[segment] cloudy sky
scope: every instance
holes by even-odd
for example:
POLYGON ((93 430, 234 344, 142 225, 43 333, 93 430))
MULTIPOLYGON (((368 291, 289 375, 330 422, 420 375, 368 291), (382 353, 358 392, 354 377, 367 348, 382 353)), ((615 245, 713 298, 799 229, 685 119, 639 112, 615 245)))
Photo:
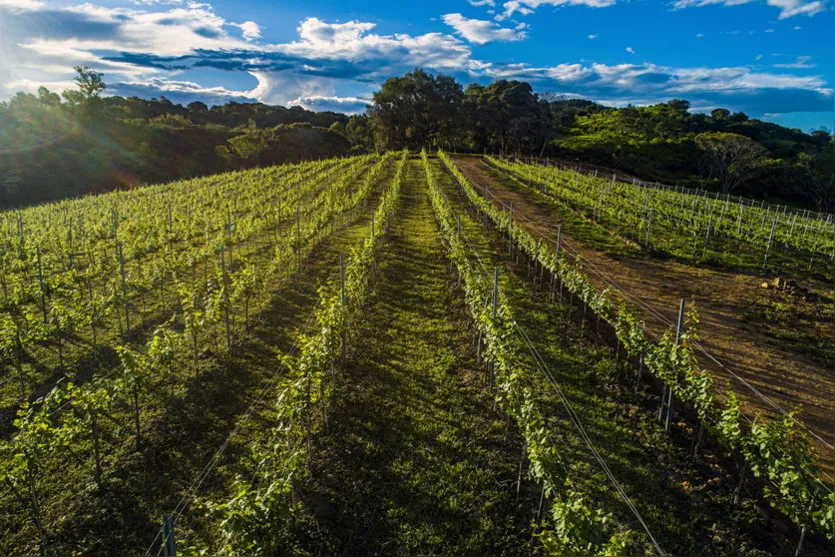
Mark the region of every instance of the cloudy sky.
POLYGON ((87 65, 103 72, 111 94, 166 97, 176 102, 250 100, 322 110, 359 111, 384 79, 419 67, 456 76, 461 82, 519 79, 531 82, 536 90, 589 98, 611 105, 644 104, 676 98, 689 99, 697 110, 725 107, 802 129, 833 128, 833 40, 835 25, 832 0, 427 0, 418 2, 382 0, 326 1, 272 0, 214 0, 208 3, 185 0, 0 0, 0 99, 44 85, 59 91, 71 86, 73 65, 87 65))

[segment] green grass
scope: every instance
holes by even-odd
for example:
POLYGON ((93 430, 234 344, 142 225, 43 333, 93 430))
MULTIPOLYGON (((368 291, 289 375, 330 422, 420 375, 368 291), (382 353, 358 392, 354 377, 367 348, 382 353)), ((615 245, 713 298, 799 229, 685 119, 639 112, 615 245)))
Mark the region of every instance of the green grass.
MULTIPOLYGON (((617 360, 612 350, 596 337, 596 325, 589 312, 583 329, 582 310, 575 300, 570 319, 567 293, 562 305, 549 303, 551 293, 532 287, 526 264, 514 262, 505 239, 488 231, 470 216, 468 203, 452 177, 435 161, 434 165, 439 184, 446 192, 453 211, 460 216, 464 235, 491 273, 493 264, 500 267, 500 285, 519 325, 527 332, 579 416, 598 450, 638 509, 664 550, 673 555, 702 555, 755 554, 759 551, 782 553, 789 550, 789 541, 769 531, 767 522, 756 512, 756 501, 745 499, 735 509, 732 504, 733 481, 709 451, 698 463, 688 456, 694 432, 686 423, 675 420, 671 439, 654 418, 659 398, 646 387, 634 392, 636 372, 617 360)), ((537 382, 543 407, 549 409, 550 425, 563 441, 562 459, 573 481, 591 495, 591 501, 615 515, 624 526, 643 531, 580 439, 559 402, 554 388, 542 376, 537 382)), ((521 342, 519 350, 521 361, 536 370, 532 358, 521 342)))
MULTIPOLYGON (((289 528, 291 545, 281 549, 304 554, 528 554, 538 552, 532 523, 539 503, 540 489, 523 477, 518 500, 515 493, 522 439, 504 414, 495 411, 484 381, 484 365, 476 359, 472 328, 432 214, 419 159, 407 163, 401 207, 379 259, 371 293, 361 315, 346 370, 339 377, 329 412, 329 428, 315 424, 311 479, 295 486, 301 511, 289 528)), ((370 211, 393 172, 388 168, 361 209, 340 228, 325 236, 307 257, 302 270, 260 293, 270 303, 258 314, 248 335, 227 355, 206 350, 196 371, 189 361, 179 361, 172 390, 144 406, 142 451, 133 450, 128 408, 116 407, 106 427, 104 487, 95 488, 86 446, 79 449, 81 457, 47 461, 39 484, 52 554, 142 554, 157 532, 162 514, 173 510, 195 477, 234 428, 268 379, 280 370, 277 357, 290 351, 318 299, 318 287, 336 278, 338 257, 368 233, 370 211)), ((490 273, 494 265, 501 267, 501 286, 520 325, 530 334, 597 446, 667 552, 674 555, 787 554, 793 551, 794 533, 774 528, 749 498, 732 507, 733 480, 708 450, 697 463, 688 457, 693 430, 677 419, 671 437, 654 418, 658 397, 646 386, 635 392, 635 373, 595 336, 591 316, 581 331, 581 309, 548 302, 551 294, 531 286, 525 263, 514 262, 503 239, 472 219, 451 177, 433 160, 434 169, 474 249, 490 273)), ((563 461, 575 483, 624 527, 640 529, 577 435, 545 377, 532 375, 551 427, 560 436, 563 461)), ((219 463, 196 493, 200 501, 228 501, 237 476, 259 480, 252 448, 268 441, 275 420, 269 395, 226 449, 219 463)), ((36 537, 24 506, 7 491, 0 493, 0 548, 9 554, 36 553, 36 537)), ((566 212, 565 231, 614 255, 646 257, 592 222, 566 212)), ((218 529, 217 519, 202 506, 192 504, 179 518, 176 529, 182 548, 211 537, 218 529)), ((770 309, 775 326, 787 327, 784 306, 770 309)), ((533 360, 519 344, 521 362, 533 369, 533 360)), ((806 551, 825 554, 813 539, 806 551)), ((117 332, 101 342, 116 342, 117 332)))
POLYGON ((527 496, 516 502, 514 488, 521 440, 491 408, 491 402, 475 380, 478 376, 471 339, 464 321, 463 299, 454 291, 449 279, 449 267, 424 188, 419 161, 409 161, 405 178, 402 205, 388 245, 380 256, 375 286, 358 333, 359 344, 333 399, 330 432, 315 443, 313 480, 300 487, 300 496, 309 516, 298 524, 299 547, 317 554, 518 554, 531 552, 529 523, 537 504, 527 496))
MULTIPOLYGON (((764 276, 790 276, 807 281, 819 286, 831 283, 834 266, 819 255, 815 260, 794 249, 788 249, 778 242, 774 241, 764 266, 765 246, 752 246, 727 236, 712 234, 706 243, 706 230, 698 230, 692 233, 668 226, 651 228, 649 247, 643 250, 644 255, 660 259, 671 259, 683 265, 712 268, 716 270, 764 276)), ((637 237, 643 242, 645 238, 644 231, 633 230, 611 216, 603 215, 598 218, 594 217, 594 210, 588 206, 569 206, 557 200, 553 193, 543 194, 506 170, 490 167, 490 172, 508 186, 536 193, 537 203, 562 208, 564 213, 571 212, 574 218, 588 219, 614 237, 621 237, 626 243, 637 237)), ((587 234, 576 238, 598 249, 612 253, 606 242, 601 242, 599 235, 587 234)), ((534 186, 539 187, 535 181, 534 186)))
POLYGON ((832 329, 834 303, 818 295, 787 294, 764 291, 739 310, 739 319, 750 324, 772 339, 773 344, 786 347, 796 354, 804 355, 818 365, 828 369, 835 360, 835 346, 828 331, 832 329))
MULTIPOLYGON (((84 459, 45 462, 40 489, 50 544, 49 551, 56 554, 143 554, 159 528, 163 513, 173 510, 191 483, 232 430, 241 414, 245 412, 262 385, 279 369, 278 354, 291 350, 298 328, 302 326, 318 300, 318 287, 335 275, 340 252, 346 252, 367 233, 371 211, 383 187, 391 181, 393 165, 383 172, 372 193, 354 214, 345 220, 344 226, 323 238, 304 261, 302 271, 272 285, 260 295, 271 302, 255 317, 249 334, 228 354, 216 354, 209 348, 202 354, 197 372, 190 361, 176 361, 172 396, 156 391, 153 400, 143 401, 143 451, 135 453, 128 408, 117 407, 112 410, 116 423, 107 423, 104 456, 104 489, 97 490, 92 480, 92 466, 84 459)), ((228 492, 233 475, 251 470, 248 447, 269 418, 269 405, 264 404, 226 450, 223 458, 197 495, 228 492)), ((27 509, 7 490, 0 491, 0 549, 12 554, 36 552, 36 537, 27 509)), ((185 541, 199 529, 216 527, 200 512, 183 514, 177 526, 178 536, 185 541)))

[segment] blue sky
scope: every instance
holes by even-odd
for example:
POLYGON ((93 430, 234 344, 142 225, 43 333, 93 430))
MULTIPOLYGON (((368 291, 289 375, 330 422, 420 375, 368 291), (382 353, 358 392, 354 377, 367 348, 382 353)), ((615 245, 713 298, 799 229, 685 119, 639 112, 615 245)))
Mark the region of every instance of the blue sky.
POLYGON ((386 78, 419 67, 456 76, 462 83, 506 78, 530 81, 537 91, 589 98, 609 105, 648 104, 676 98, 689 99, 695 111, 723 107, 806 130, 834 126, 833 97, 835 15, 831 0, 458 0, 321 2, 288 0, 216 0, 205 3, 186 0, 0 0, 0 98, 43 85, 59 91, 71 86, 73 65, 84 64, 104 72, 111 94, 151 97, 163 95, 176 102, 251 100, 323 110, 359 111, 386 78))

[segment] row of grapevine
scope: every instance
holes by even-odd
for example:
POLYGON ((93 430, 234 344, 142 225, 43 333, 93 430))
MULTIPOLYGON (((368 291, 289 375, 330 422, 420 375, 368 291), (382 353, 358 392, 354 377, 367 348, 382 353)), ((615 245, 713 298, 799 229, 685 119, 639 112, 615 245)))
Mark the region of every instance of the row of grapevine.
POLYGON ((145 344, 128 343, 115 346, 121 363, 118 367, 81 385, 62 380, 46 395, 31 403, 24 402, 14 422, 15 430, 9 440, 0 442, 0 482, 10 490, 28 512, 42 548, 48 546, 48 534, 42 509, 44 500, 60 473, 62 460, 69 458, 78 466, 92 470, 93 486, 100 487, 109 462, 114 462, 120 450, 141 450, 145 417, 154 407, 162 408, 173 396, 174 377, 184 368, 199 373, 198 358, 206 347, 219 354, 231 348, 248 324, 246 317, 271 301, 262 291, 267 284, 274 285, 295 270, 301 250, 307 253, 328 230, 336 218, 354 209, 368 195, 391 158, 390 154, 381 158, 355 187, 355 175, 366 166, 365 161, 355 169, 345 173, 314 202, 304 223, 296 222, 294 233, 277 236, 266 263, 242 258, 234 269, 225 263, 228 246, 221 244, 215 249, 220 261, 202 276, 175 282, 180 308, 167 322, 157 328, 145 344), (242 310, 245 316, 243 324, 233 318, 242 310), (130 441, 130 448, 122 448, 126 441, 130 441))
POLYGON ((452 160, 442 151, 439 156, 473 205, 532 260, 542 267, 598 316, 611 325, 621 343, 631 356, 641 359, 647 370, 670 388, 677 399, 692 406, 698 415, 700 422, 728 452, 741 455, 751 473, 765 482, 764 496, 772 506, 785 514, 798 526, 816 531, 835 541, 835 494, 817 479, 817 470, 812 461, 809 439, 797 426, 792 414, 782 415, 769 420, 759 417, 752 421, 744 415, 734 394, 729 395, 723 407, 716 401, 711 375, 698 368, 692 349, 695 333, 691 330, 684 331, 678 344, 669 330, 657 343, 649 338, 643 324, 634 312, 624 304, 618 305, 607 290, 599 291, 581 269, 581 261, 571 264, 551 247, 536 239, 515 221, 512 216, 481 196, 452 160))
POLYGON ((493 295, 492 278, 479 271, 470 259, 467 246, 458 234, 457 223, 432 173, 427 156, 423 151, 422 157, 434 212, 450 257, 462 278, 461 284, 470 313, 485 342, 485 358, 492 365, 491 380, 495 386, 498 405, 515 420, 524 438, 531 476, 542 485, 547 495, 556 496, 551 508, 554 528, 546 528, 539 536, 549 554, 560 555, 571 554, 604 555, 627 554, 636 534, 630 530, 612 533, 607 525, 611 517, 591 508, 586 498, 568 475, 560 454, 560 441, 547 429, 545 416, 537 403, 537 395, 531 379, 532 371, 522 364, 512 341, 515 332, 513 315, 502 293, 497 291, 498 298, 491 302, 493 295))
MULTIPOLYGON (((217 230, 206 229, 199 233, 206 240, 196 243, 186 242, 174 247, 167 246, 154 258, 127 259, 125 244, 118 244, 110 257, 105 251, 99 258, 88 252, 88 263, 62 268, 37 254, 37 272, 34 280, 24 264, 15 282, 14 274, 6 274, 4 283, 16 284, 14 293, 6 296, 0 317, 0 352, 15 369, 21 388, 21 397, 26 395, 25 375, 21 360, 24 353, 57 344, 59 356, 59 367, 63 368, 62 346, 65 338, 90 335, 90 343, 95 351, 99 332, 118 326, 120 338, 131 340, 131 332, 142 325, 142 310, 156 301, 146 299, 152 295, 160 301, 163 316, 167 315, 166 287, 186 283, 192 285, 201 268, 205 279, 217 259, 219 250, 227 252, 230 272, 233 266, 232 249, 272 233, 271 241, 276 242, 280 227, 307 216, 335 190, 326 186, 336 179, 335 189, 341 191, 370 162, 370 158, 362 157, 332 166, 313 164, 313 171, 300 172, 291 183, 296 186, 280 198, 272 201, 261 196, 246 205, 248 211, 264 211, 267 206, 277 215, 286 214, 286 219, 264 218, 253 220, 247 214, 244 219, 229 220, 225 211, 213 214, 221 223, 217 230), (306 188, 303 201, 300 185, 305 179, 317 185, 313 188, 306 188), (109 326, 108 317, 117 321, 109 326)), ((242 193, 251 189, 255 183, 243 180, 239 185, 242 193)))
MULTIPOLYGON (((490 165, 529 184, 535 184, 553 198, 632 239, 641 245, 663 250, 697 260, 703 258, 715 236, 743 244, 759 256, 757 264, 765 264, 770 253, 780 246, 787 257, 797 259, 798 269, 811 268, 815 262, 827 273, 835 254, 835 223, 804 217, 796 213, 774 211, 731 201, 729 197, 707 197, 641 186, 552 167, 519 163, 487 157, 490 165)), ((721 249, 713 255, 722 258, 721 249)))
POLYGON ((268 208, 300 182, 309 180, 311 176, 346 163, 350 160, 330 160, 227 173, 215 176, 64 201, 4 213, 0 218, 0 247, 3 253, 14 253, 19 250, 32 251, 37 246, 44 256, 64 256, 66 266, 73 255, 97 250, 104 243, 112 246, 118 241, 125 242, 128 259, 156 251, 173 241, 186 242, 207 230, 216 230, 224 226, 227 215, 247 215, 252 210, 261 218, 269 218, 268 208))
MULTIPOLYGON (((620 176, 614 173, 613 177, 618 180, 642 187, 695 196, 702 198, 712 197, 715 201, 720 198, 749 207, 755 207, 773 213, 782 213, 792 217, 796 214, 802 218, 807 218, 825 223, 833 223, 833 214, 825 212, 789 207, 785 205, 768 203, 763 199, 755 199, 738 195, 733 195, 729 192, 724 194, 718 191, 698 187, 674 186, 663 184, 657 181, 648 181, 639 179, 635 177, 620 176)), ((558 161, 552 161, 547 156, 544 160, 530 156, 528 159, 531 164, 542 164, 597 177, 600 173, 599 169, 585 167, 581 165, 574 165, 558 161)), ((524 157, 516 156, 515 161, 524 160, 524 157)))
POLYGON ((269 440, 254 448, 258 468, 253 478, 238 477, 233 498, 219 503, 208 502, 204 506, 221 518, 218 539, 208 542, 213 553, 256 554, 269 553, 285 548, 284 541, 288 526, 297 509, 292 493, 294 484, 311 472, 311 439, 319 427, 327 427, 327 409, 337 383, 336 370, 340 357, 351 342, 351 334, 369 290, 373 266, 393 214, 399 202, 402 177, 408 153, 404 151, 396 167, 392 182, 373 213, 371 233, 361 244, 353 248, 337 280, 321 288, 312 331, 301 333, 297 341, 298 354, 283 356, 281 364, 287 370, 277 386, 273 418, 278 424, 269 432, 269 440))

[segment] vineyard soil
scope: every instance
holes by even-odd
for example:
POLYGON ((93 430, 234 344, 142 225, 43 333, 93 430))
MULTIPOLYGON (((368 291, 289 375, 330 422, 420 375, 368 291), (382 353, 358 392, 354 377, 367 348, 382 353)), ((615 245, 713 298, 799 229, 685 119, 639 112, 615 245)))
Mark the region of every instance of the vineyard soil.
MULTIPOLYGON (((731 388, 743 397, 745 409, 770 410, 701 354, 695 369, 689 325, 675 342, 651 342, 625 306, 614 310, 602 289, 616 284, 657 336, 668 329, 681 296, 698 309, 700 340, 709 352, 781 405, 805 404, 802 421, 830 440, 834 399, 822 386, 830 386, 827 306, 817 298, 758 288, 762 277, 690 265, 653 253, 546 197, 477 158, 400 151, 258 169, 12 212, 0 224, 5 269, 0 388, 0 551, 9 554, 164 554, 163 516, 173 519, 178 554, 410 555, 414 554, 791 555, 803 538, 803 556, 831 556, 829 502, 812 481, 796 481, 796 462, 809 467, 807 441, 778 420, 746 425, 730 403, 714 407, 714 391, 731 388), (662 384, 680 397, 666 425, 658 406, 662 384), (63 253, 69 244, 104 257, 82 263, 63 253), (553 249, 558 229, 569 259, 553 249), (39 280, 41 260, 48 262, 48 281, 39 280), (52 224, 39 226, 42 211, 52 224)), ((818 442, 818 463, 831 474, 824 446, 818 442)))
MULTIPOLYGON (((595 283, 603 288, 616 284, 618 290, 626 293, 628 303, 638 299, 649 307, 635 306, 650 329, 659 335, 675 321, 680 298, 684 298, 699 310, 701 343, 723 366, 701 354, 697 355, 702 366, 712 371, 718 385, 736 391, 749 407, 768 415, 774 415, 774 409, 729 374, 725 368, 729 369, 786 410, 802 405, 801 420, 815 433, 831 445, 835 443, 832 430, 835 411, 835 370, 816 361, 807 354, 793 350, 797 344, 780 342, 766 335, 760 325, 741 318, 740 314, 748 311, 758 298, 763 277, 736 274, 642 256, 589 223, 578 218, 565 208, 496 173, 477 158, 459 157, 455 161, 474 184, 491 192, 486 198, 508 205, 512 203, 520 224, 534 235, 552 243, 561 224, 564 242, 581 255, 595 283), (594 271, 599 271, 607 280, 601 279, 594 271)), ((825 473, 833 477, 833 449, 813 437, 818 454, 817 462, 825 473)), ((835 334, 831 320, 820 323, 813 336, 824 342, 835 334)))
POLYGON ((490 408, 490 399, 476 380, 478 373, 461 303, 451 286, 448 264, 421 184, 422 172, 416 160, 407 166, 400 214, 396 215, 390 242, 380 255, 374 290, 363 316, 354 357, 337 387, 329 432, 316 444, 313 479, 299 489, 302 502, 316 518, 305 549, 320 554, 451 554, 528 553, 532 550, 529 524, 536 501, 527 497, 515 502, 511 485, 515 479, 520 440, 490 408))
POLYGON ((694 463, 689 451, 693 430, 683 423, 676 424, 672 440, 664 431, 663 423, 656 422, 657 396, 642 388, 636 397, 634 371, 616 358, 614 352, 596 339, 596 327, 590 317, 584 321, 578 303, 565 295, 562 303, 551 302, 549 288, 531 287, 535 276, 526 264, 517 262, 501 235, 488 233, 472 216, 467 201, 453 179, 436 162, 438 179, 459 219, 470 246, 487 268, 496 265, 500 267, 501 287, 514 311, 514 316, 554 378, 555 384, 545 380, 526 346, 519 346, 520 357, 539 377, 536 383, 543 407, 549 409, 549 427, 562 436, 561 455, 573 484, 583 486, 603 507, 632 528, 641 529, 587 447, 579 438, 566 409, 559 404, 556 389, 562 389, 599 453, 636 506, 650 530, 668 554, 724 555, 735 552, 763 550, 779 555, 792 551, 782 534, 774 536, 775 525, 763 520, 757 503, 751 499, 732 505, 734 481, 717 463, 717 456, 709 451, 694 463))

